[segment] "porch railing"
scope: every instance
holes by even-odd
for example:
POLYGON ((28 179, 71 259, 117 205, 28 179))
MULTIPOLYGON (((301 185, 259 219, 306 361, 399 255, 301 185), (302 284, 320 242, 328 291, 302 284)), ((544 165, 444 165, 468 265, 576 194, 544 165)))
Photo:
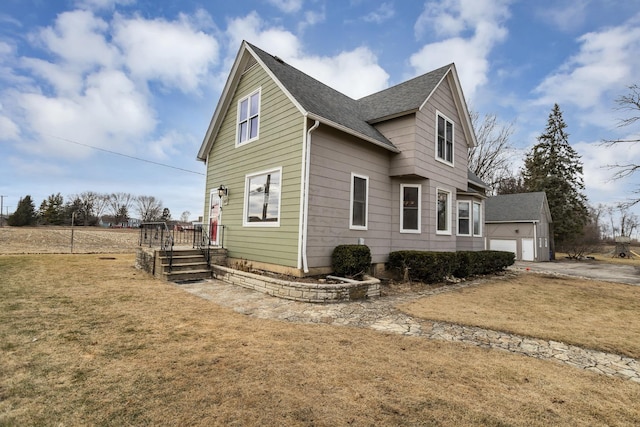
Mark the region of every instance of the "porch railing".
POLYGON ((148 222, 140 224, 140 229, 139 246, 146 246, 151 247, 158 246, 163 251, 168 258, 169 262, 169 271, 171 271, 173 258, 174 239, 173 234, 165 222, 148 222))

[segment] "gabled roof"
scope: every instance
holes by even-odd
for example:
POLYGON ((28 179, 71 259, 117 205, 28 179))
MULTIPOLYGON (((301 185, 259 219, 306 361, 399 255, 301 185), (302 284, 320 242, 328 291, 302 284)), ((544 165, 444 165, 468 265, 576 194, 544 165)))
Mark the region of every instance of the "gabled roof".
POLYGON ((454 64, 450 64, 428 73, 359 100, 355 100, 322 83, 288 64, 281 59, 247 42, 243 41, 228 78, 198 154, 198 159, 205 161, 228 108, 243 71, 251 62, 258 62, 281 88, 303 115, 327 125, 346 132, 396 153, 400 151, 372 125, 377 122, 417 111, 423 106, 437 87, 447 76, 451 76, 454 88, 454 99, 459 110, 464 132, 470 146, 475 145, 475 137, 454 64))
POLYGON ((376 122, 387 118, 414 112, 418 111, 425 101, 427 100, 449 71, 453 64, 449 64, 438 69, 360 99, 359 102, 362 106, 365 120, 369 122, 376 122))
POLYGON ((526 222, 539 221, 543 219, 542 215, 546 216, 548 222, 552 222, 551 214, 549 210, 545 192, 533 192, 529 193, 522 193, 502 195, 491 197, 485 200, 485 222, 526 222))
POLYGON ((251 44, 247 43, 250 49, 258 56, 260 60, 273 74, 286 90, 300 105, 308 115, 319 120, 340 125, 372 139, 394 152, 398 152, 396 147, 374 127, 366 122, 362 116, 361 107, 357 101, 324 84, 293 67, 277 57, 270 54, 251 44))

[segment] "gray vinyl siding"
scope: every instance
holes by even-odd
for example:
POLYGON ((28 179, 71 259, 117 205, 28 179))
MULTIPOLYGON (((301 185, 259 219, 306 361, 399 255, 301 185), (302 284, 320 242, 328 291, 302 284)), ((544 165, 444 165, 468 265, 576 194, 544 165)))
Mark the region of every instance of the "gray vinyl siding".
POLYGON ((424 107, 416 113, 416 131, 418 144, 424 144, 424 158, 425 164, 424 169, 428 170, 427 177, 436 182, 453 188, 466 189, 468 184, 467 166, 468 144, 463 131, 461 120, 458 115, 449 83, 446 78, 438 87, 424 107), (436 111, 443 114, 454 123, 454 167, 436 160, 436 111))
MULTIPOLYGON (((471 212, 473 212, 473 203, 481 203, 481 236, 473 236, 457 235, 458 216, 457 213, 457 202, 454 211, 454 217, 456 229, 456 247, 458 251, 476 251, 484 249, 485 224, 484 223, 484 203, 480 200, 468 196, 458 197, 457 201, 468 201, 471 203, 471 212)), ((470 228, 472 234, 473 232, 473 215, 470 216, 470 228)))
POLYGON ((312 135, 309 192, 308 238, 307 251, 309 267, 327 267, 331 265, 331 253, 336 246, 342 244, 357 244, 359 238, 364 238, 372 253, 372 263, 387 262, 390 247, 391 215, 391 180, 389 176, 389 155, 387 151, 322 125, 312 135), (368 213, 368 230, 350 230, 350 193, 352 173, 369 176, 368 213))
POLYGON ((221 223, 225 226, 224 235, 224 244, 228 248, 230 257, 297 267, 298 257, 302 147, 304 128, 304 119, 300 112, 262 68, 257 65, 248 70, 241 78, 208 158, 205 192, 204 220, 209 221, 209 192, 223 183, 229 190, 228 205, 223 206, 221 223), (243 227, 243 211, 245 200, 245 175, 282 167, 281 190, 280 227, 243 227), (237 111, 237 101, 261 87, 259 139, 239 147, 235 147, 237 111))

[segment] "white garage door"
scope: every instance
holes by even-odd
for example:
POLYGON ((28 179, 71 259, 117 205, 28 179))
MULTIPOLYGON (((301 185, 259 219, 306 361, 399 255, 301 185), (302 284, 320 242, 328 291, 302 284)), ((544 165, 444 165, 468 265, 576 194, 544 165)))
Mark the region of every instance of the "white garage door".
POLYGON ((507 251, 511 252, 515 254, 517 259, 517 240, 509 240, 491 239, 489 243, 489 250, 507 251))

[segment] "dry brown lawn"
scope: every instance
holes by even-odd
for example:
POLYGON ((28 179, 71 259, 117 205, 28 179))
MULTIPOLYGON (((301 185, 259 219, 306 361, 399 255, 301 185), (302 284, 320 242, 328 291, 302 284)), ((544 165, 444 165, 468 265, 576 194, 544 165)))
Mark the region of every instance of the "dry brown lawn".
POLYGON ((247 425, 307 426, 456 425, 638 425, 640 421, 640 384, 591 373, 555 363, 492 350, 330 325, 301 325, 246 317, 183 291, 177 286, 156 280, 132 267, 134 258, 131 254, 46 255, 0 255, 0 426, 47 425, 178 425, 182 426, 247 425))
POLYGON ((464 288, 456 291, 418 300, 399 308, 417 317, 475 326, 539 338, 554 340, 640 359, 640 286, 636 286, 537 274, 517 274, 477 286, 464 288))
MULTIPOLYGON (((640 392, 636 384, 598 376, 552 363, 469 347, 331 326, 293 325, 244 317, 201 300, 133 269, 132 255, 14 256, 0 256, 0 357, 0 425, 149 425, 377 425, 472 424, 495 425, 595 424, 612 425, 637 424, 640 413, 633 405, 640 392)), ((569 338, 553 338, 638 357, 637 327, 618 327, 628 311, 637 318, 638 306, 627 306, 638 295, 621 293, 614 299, 601 283, 585 282, 596 287, 569 295, 572 301, 590 301, 581 309, 550 310, 542 297, 533 306, 529 288, 523 283, 508 285, 520 299, 500 299, 513 315, 486 306, 496 323, 483 326, 507 330, 500 326, 533 311, 528 320, 551 312, 563 314, 547 322, 583 323, 585 310, 604 323, 580 330, 555 329, 569 338), (609 324, 625 331, 616 339, 605 333, 609 324), (602 309, 593 314, 592 304, 600 298, 602 309)), ((71 232, 69 228, 4 228, 0 228, 0 253, 69 253, 71 232)), ((128 253, 137 245, 137 231, 77 227, 74 231, 74 253, 128 253)), ((477 306, 479 295, 461 293, 456 301, 428 300, 459 314, 454 321, 482 326, 478 309, 465 321, 460 313, 469 313, 469 300, 477 306)), ((521 320, 519 333, 546 338, 541 322, 521 320)), ((547 296, 570 290, 566 283, 547 286, 547 296)), ((490 302, 492 289, 503 281, 476 289, 487 289, 485 299, 490 302)), ((420 312, 421 316, 436 319, 432 312, 420 312)))

